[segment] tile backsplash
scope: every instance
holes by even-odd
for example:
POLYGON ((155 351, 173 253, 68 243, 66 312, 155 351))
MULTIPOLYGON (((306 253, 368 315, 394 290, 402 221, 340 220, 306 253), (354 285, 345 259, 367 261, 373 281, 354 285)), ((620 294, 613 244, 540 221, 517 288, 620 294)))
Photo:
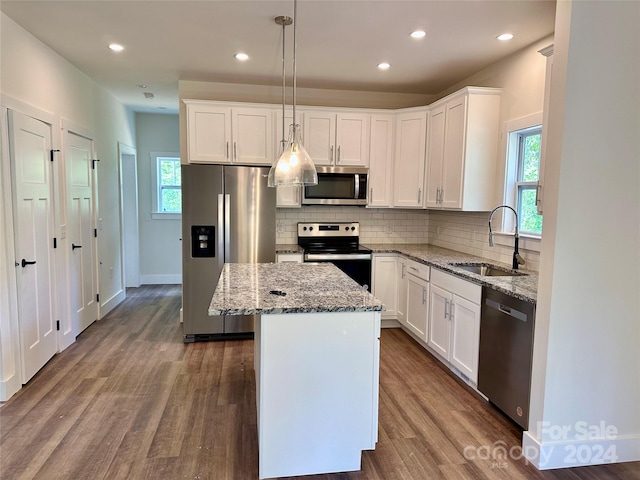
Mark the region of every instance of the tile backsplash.
MULTIPOLYGON (((427 243, 500 262, 510 264, 512 259, 513 249, 511 242, 507 240, 508 246, 500 245, 489 247, 488 238, 488 212, 456 212, 433 210, 387 209, 373 209, 343 206, 311 206, 293 209, 277 209, 276 217, 277 231, 276 242, 282 244, 297 244, 297 223, 319 221, 360 222, 360 243, 393 244, 393 243, 418 244, 427 243)), ((526 262, 524 268, 537 271, 539 267, 539 252, 526 249, 526 241, 521 242, 520 253, 526 262)))

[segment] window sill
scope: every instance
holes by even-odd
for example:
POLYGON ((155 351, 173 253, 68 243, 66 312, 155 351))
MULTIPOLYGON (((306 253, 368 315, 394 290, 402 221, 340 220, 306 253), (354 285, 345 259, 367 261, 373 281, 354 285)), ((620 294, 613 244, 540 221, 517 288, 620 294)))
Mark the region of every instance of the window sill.
MULTIPOLYGON (((524 234, 519 234, 519 249, 540 253, 541 238, 535 236, 524 234)), ((494 232, 494 240, 495 244, 508 247, 513 247, 514 241, 514 233, 508 233, 494 232)))
POLYGON ((172 213, 156 212, 151 214, 151 218, 154 220, 181 220, 182 215, 180 214, 182 213, 172 213))

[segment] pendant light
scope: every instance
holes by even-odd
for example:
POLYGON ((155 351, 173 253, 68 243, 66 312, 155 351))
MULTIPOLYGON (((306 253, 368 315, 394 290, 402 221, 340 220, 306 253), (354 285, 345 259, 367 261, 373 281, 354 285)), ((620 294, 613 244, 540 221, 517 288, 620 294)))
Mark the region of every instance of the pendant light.
MULTIPOLYGON (((274 163, 269 171, 268 182, 268 187, 287 186, 301 186, 317 185, 318 181, 316 167, 303 145, 300 125, 296 123, 296 34, 297 0, 294 0, 294 10, 293 25, 294 29, 293 50, 293 122, 290 127, 288 140, 281 155, 274 163)), ((291 19, 287 17, 277 17, 275 21, 283 27, 283 145, 284 143, 284 111, 285 105, 284 90, 285 82, 284 59, 284 34, 285 26, 291 24, 291 19)))

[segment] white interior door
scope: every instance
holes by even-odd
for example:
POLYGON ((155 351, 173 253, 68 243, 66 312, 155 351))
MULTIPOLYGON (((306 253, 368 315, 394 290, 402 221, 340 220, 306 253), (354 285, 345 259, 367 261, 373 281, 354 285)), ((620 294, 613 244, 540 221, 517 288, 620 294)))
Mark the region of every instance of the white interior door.
POLYGON ((121 206, 123 240, 124 278, 126 287, 140 287, 139 234, 138 195, 136 150, 131 147, 119 143, 120 160, 121 206))
POLYGON ((15 244, 18 293, 18 311, 20 334, 22 369, 22 384, 26 383, 57 351, 56 327, 54 318, 53 245, 53 222, 51 140, 51 127, 31 117, 9 110, 9 120, 12 172, 15 188, 14 216, 16 240, 15 244))
POLYGON ((71 250, 71 280, 70 284, 71 302, 71 311, 75 318, 73 324, 78 326, 76 334, 81 332, 98 318, 97 285, 97 245, 95 233, 94 177, 92 168, 93 150, 93 141, 67 130, 64 141, 65 162, 66 166, 69 204, 68 209, 68 239, 67 244, 71 250))

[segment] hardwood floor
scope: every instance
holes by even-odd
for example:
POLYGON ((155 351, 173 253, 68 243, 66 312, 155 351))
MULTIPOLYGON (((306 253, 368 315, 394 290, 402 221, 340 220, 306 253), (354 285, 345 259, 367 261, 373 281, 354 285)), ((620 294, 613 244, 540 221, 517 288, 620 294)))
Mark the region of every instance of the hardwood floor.
MULTIPOLYGON (((179 479, 252 480, 258 478, 258 458, 252 340, 183 344, 179 320, 180 286, 149 286, 128 290, 126 301, 82 333, 71 347, 53 358, 22 390, 0 408, 0 479, 179 479)), ((521 434, 517 427, 470 390, 399 329, 383 330, 381 341, 379 440, 376 450, 363 452, 361 472, 305 477, 324 480, 469 479, 556 479, 561 480, 640 479, 640 462, 540 472, 522 460, 466 460, 464 453, 502 441, 507 449, 520 444, 521 434)))

